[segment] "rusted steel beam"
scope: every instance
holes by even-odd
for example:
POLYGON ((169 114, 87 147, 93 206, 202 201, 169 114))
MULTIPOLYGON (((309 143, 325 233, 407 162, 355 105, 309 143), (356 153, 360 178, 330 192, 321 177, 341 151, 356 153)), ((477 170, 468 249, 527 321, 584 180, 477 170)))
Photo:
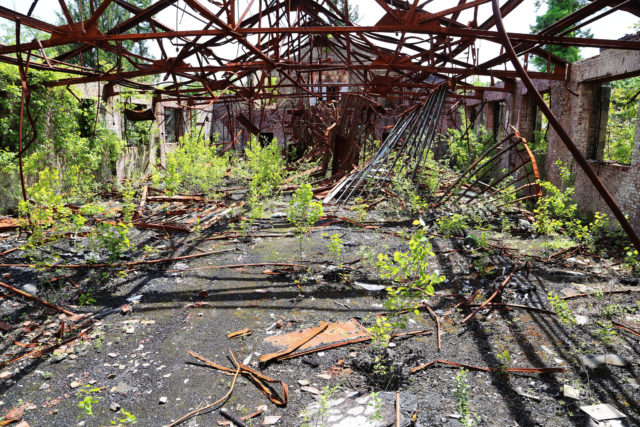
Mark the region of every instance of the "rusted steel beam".
POLYGON ((66 34, 66 30, 62 27, 56 26, 31 17, 14 11, 4 6, 0 6, 0 18, 2 18, 15 22, 19 19, 23 25, 42 31, 46 32, 50 34, 58 34, 62 35, 66 34))
MULTIPOLYGON (((75 34, 71 35, 65 34, 54 39, 40 41, 44 47, 52 47, 75 43, 98 43, 102 42, 131 40, 136 41, 165 38, 209 36, 230 36, 263 59, 269 61, 267 57, 244 37, 248 35, 267 34, 328 34, 393 33, 404 32, 412 34, 435 35, 480 39, 487 40, 500 43, 501 37, 499 32, 487 30, 425 26, 421 25, 414 25, 334 27, 328 26, 240 28, 233 30, 217 17, 213 20, 218 24, 225 25, 222 29, 170 31, 166 32, 125 34, 88 35, 79 37, 75 34)), ((632 40, 618 40, 570 37, 540 34, 514 33, 508 33, 510 40, 517 42, 525 42, 540 45, 549 45, 604 48, 634 50, 640 50, 640 41, 632 40)), ((0 54, 16 53, 16 46, 0 46, 0 54)), ((39 46, 34 42, 24 44, 24 49, 35 49, 39 46)), ((55 58, 62 60, 68 57, 68 53, 55 58)), ((215 17, 210 12, 207 17, 215 17)))
POLYGON ((533 83, 529 75, 520 62, 514 49, 508 34, 504 26, 500 12, 498 0, 492 0, 492 4, 497 28, 503 39, 503 45, 508 54, 513 65, 528 90, 529 95, 531 95, 540 109, 581 168, 585 173, 629 237, 635 247, 640 251, 640 238, 633 228, 624 214, 610 193, 586 160, 562 125, 545 102, 542 96, 533 83))

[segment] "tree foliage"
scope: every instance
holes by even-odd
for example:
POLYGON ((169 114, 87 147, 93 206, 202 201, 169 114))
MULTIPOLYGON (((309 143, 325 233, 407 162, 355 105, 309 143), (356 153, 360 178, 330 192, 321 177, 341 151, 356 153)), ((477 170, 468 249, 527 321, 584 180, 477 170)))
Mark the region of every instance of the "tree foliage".
POLYGON ((611 92, 604 159, 606 161, 613 161, 624 164, 631 164, 633 151, 638 120, 638 110, 640 87, 640 77, 627 78, 629 79, 618 80, 611 83, 611 92))
MULTIPOLYGON (((538 32, 546 28, 552 24, 576 11, 590 2, 587 0, 536 0, 535 4, 538 11, 546 4, 547 10, 536 17, 536 24, 531 27, 532 32, 538 32)), ((581 58, 579 48, 572 46, 568 47, 564 47, 552 45, 545 45, 543 48, 555 55, 571 63, 575 62, 581 58)), ((587 30, 579 29, 579 30, 568 33, 565 36, 572 37, 592 37, 591 33, 587 30)), ((546 58, 542 58, 535 56, 532 61, 537 68, 541 70, 546 70, 547 66, 546 58)))

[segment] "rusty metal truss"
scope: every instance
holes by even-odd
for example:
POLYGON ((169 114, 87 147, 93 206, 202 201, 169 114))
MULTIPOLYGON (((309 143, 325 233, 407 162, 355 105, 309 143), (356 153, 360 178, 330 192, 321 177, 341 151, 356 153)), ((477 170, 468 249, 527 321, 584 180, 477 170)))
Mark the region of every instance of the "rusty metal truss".
MULTIPOLYGON (((250 103, 264 110, 270 103, 289 110, 306 107, 308 100, 322 97, 331 88, 338 98, 361 96, 374 100, 381 97, 406 103, 421 104, 442 84, 447 84, 447 99, 480 98, 485 91, 512 92, 516 79, 521 79, 544 114, 639 249, 640 241, 618 206, 542 99, 531 79, 563 80, 567 78, 570 65, 542 48, 549 45, 640 50, 640 41, 571 37, 574 31, 619 9, 640 16, 640 4, 635 0, 595 0, 536 34, 505 31, 502 18, 516 12, 524 0, 459 0, 448 4, 447 8, 435 10, 430 0, 370 0, 370 8, 379 8, 383 16, 375 25, 362 26, 350 21, 348 0, 340 10, 331 0, 157 0, 144 10, 125 0, 57 0, 65 22, 61 24, 55 15, 46 20, 34 18, 33 12, 53 2, 31 0, 19 6, 20 11, 0 6, 0 17, 15 24, 16 40, 14 44, 0 45, 0 61, 20 66, 23 83, 23 105, 28 103, 27 69, 32 68, 60 72, 60 78, 49 83, 53 87, 95 82, 109 82, 143 91, 153 91, 158 101, 176 101, 185 108, 198 109, 217 103, 250 103), (158 46, 159 59, 125 49, 125 43, 148 41, 158 46), (82 55, 93 55, 98 59, 110 55, 118 59, 109 69, 96 69, 82 63, 82 55), (100 18, 109 8, 122 9, 124 18, 110 28, 99 28, 100 18), (479 41, 501 45, 501 53, 488 60, 480 60, 479 41), (550 65, 545 72, 526 70, 532 54, 542 58, 550 65), (70 6, 88 3, 91 13, 80 20, 73 20, 70 6), (335 71, 349 73, 348 83, 327 82, 322 76, 335 71), (478 87, 466 82, 472 76, 488 76, 492 83, 486 87, 478 87), (36 30, 37 39, 21 40, 21 28, 36 30), (160 21, 160 14, 175 13, 176 27, 160 21), (186 16, 199 24, 183 28, 179 26, 179 16, 186 16), (474 17, 468 22, 461 22, 461 17, 469 13, 474 17), (142 23, 151 30, 145 32, 136 31, 142 23), (489 16, 483 22, 478 16, 489 16)), ((343 150, 349 157, 343 167, 352 167, 356 155, 341 142, 346 138, 357 145, 360 137, 343 135, 328 142, 331 149, 343 150)))

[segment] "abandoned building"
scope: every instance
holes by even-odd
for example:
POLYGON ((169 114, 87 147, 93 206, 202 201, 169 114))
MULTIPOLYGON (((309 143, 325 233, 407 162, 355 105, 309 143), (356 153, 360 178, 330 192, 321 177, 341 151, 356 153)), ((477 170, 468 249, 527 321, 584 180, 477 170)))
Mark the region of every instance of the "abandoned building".
POLYGON ((640 426, 640 2, 633 0, 431 0, 140 0, 26 1, 0 0, 0 321, 0 426, 180 425, 383 426, 640 426))

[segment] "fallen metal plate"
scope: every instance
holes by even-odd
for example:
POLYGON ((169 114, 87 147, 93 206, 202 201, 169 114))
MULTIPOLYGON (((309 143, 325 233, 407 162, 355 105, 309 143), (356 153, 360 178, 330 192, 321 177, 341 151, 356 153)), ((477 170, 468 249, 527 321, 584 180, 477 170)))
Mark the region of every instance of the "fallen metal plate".
POLYGON ((293 358, 312 353, 365 341, 372 339, 365 328, 358 322, 354 319, 350 319, 349 321, 329 324, 324 330, 302 344, 299 343, 307 336, 306 331, 314 330, 317 328, 310 328, 281 335, 273 336, 266 338, 264 342, 273 346, 278 349, 285 349, 296 347, 296 350, 277 358, 276 360, 281 360, 293 358))

